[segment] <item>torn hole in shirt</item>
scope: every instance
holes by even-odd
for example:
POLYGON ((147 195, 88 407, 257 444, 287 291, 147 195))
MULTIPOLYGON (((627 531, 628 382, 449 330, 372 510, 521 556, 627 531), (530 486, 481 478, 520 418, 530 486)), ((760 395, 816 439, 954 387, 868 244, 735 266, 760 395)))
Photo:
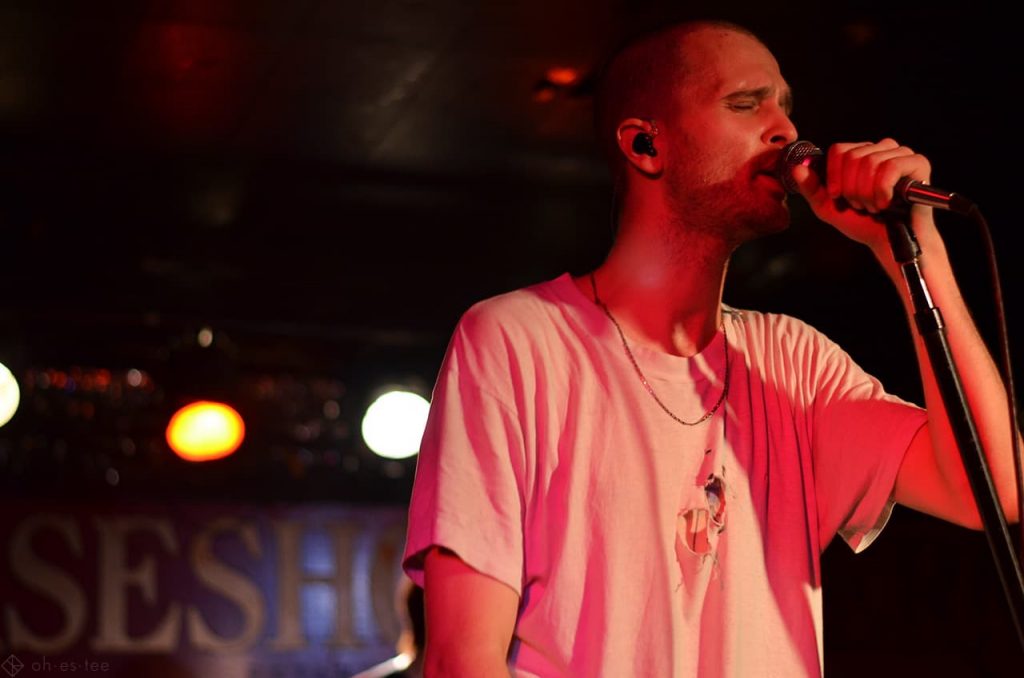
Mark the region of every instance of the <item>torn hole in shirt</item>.
POLYGON ((703 499, 705 499, 705 506, 681 509, 676 516, 676 541, 692 554, 700 557, 713 555, 718 543, 718 536, 725 530, 725 481, 720 474, 710 473, 703 484, 703 499))

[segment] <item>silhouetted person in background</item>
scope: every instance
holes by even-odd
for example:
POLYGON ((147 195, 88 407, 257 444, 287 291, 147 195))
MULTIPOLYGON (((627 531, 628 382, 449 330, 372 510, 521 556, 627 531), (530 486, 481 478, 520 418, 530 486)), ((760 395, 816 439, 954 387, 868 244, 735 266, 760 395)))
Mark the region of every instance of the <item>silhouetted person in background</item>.
POLYGON ((351 678, 420 678, 423 674, 423 651, 425 643, 424 597, 422 588, 414 584, 410 579, 403 577, 400 581, 396 598, 396 609, 402 628, 396 645, 397 655, 356 674, 351 678))

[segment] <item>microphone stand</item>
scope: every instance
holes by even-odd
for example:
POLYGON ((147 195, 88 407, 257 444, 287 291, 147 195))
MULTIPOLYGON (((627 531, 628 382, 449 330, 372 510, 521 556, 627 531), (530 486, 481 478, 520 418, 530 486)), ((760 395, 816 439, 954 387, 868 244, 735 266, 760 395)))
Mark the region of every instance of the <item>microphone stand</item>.
POLYGON ((976 426, 965 395, 959 373, 950 350, 941 311, 933 305, 918 262, 922 251, 902 214, 888 214, 885 219, 890 246, 907 285, 914 310, 914 319, 925 346, 977 505, 992 554, 1007 597, 1020 642, 1024 648, 1024 578, 991 477, 976 426))

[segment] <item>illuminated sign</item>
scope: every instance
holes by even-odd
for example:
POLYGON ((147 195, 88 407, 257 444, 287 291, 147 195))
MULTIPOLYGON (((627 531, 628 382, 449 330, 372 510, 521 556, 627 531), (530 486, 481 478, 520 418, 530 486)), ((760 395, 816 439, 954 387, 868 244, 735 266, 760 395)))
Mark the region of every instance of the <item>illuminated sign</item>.
POLYGON ((0 661, 10 658, 22 666, 21 676, 69 671, 145 676, 174 666, 198 676, 347 676, 393 655, 400 628, 397 597, 406 508, 214 506, 180 506, 83 507, 73 506, 9 506, 1 508, 0 543, 0 661))

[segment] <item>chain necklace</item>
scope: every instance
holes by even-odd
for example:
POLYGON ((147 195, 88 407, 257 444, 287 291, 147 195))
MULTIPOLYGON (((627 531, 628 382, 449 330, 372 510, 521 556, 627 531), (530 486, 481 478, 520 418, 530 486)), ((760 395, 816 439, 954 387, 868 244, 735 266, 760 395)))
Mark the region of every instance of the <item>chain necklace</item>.
POLYGON ((688 422, 674 414, 661 400, 657 395, 641 370, 632 352, 629 347, 621 327, 608 308, 598 297, 595 274, 591 271, 590 278, 595 303, 601 308, 611 321, 617 330, 626 354, 645 388, 662 410, 678 423, 688 426, 695 426, 702 423, 712 417, 726 399, 728 393, 730 368, 728 342, 724 319, 721 326, 725 351, 725 373, 722 393, 714 406, 696 421, 688 422))

